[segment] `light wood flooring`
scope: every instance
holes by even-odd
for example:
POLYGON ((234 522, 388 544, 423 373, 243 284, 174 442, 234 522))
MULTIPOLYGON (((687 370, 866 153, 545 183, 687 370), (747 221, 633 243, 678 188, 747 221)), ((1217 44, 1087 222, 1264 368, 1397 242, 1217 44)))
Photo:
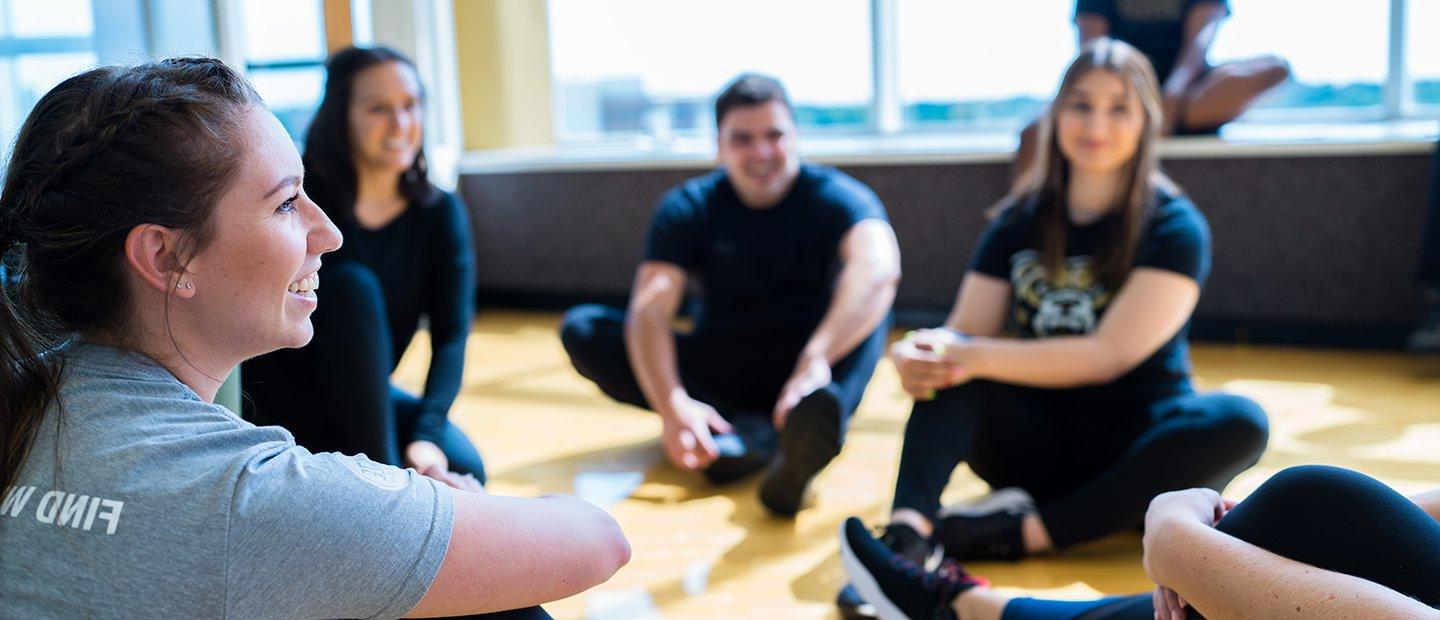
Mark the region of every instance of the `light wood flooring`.
MULTIPOLYGON (((888 361, 881 362, 854 421, 843 454, 815 481, 818 502, 791 521, 768 516, 755 497, 756 481, 718 488, 666 464, 658 447, 659 420, 651 413, 611 402, 570 367, 557 336, 559 314, 488 312, 479 315, 469 342, 464 388, 451 416, 481 449, 491 476, 491 493, 525 496, 553 493, 603 494, 606 485, 644 476, 629 496, 608 506, 629 537, 634 557, 611 581, 589 592, 545 606, 556 618, 836 618, 832 601, 844 578, 838 555, 837 525, 848 515, 860 515, 869 523, 881 523, 891 499, 903 425, 910 406, 888 361)), ((1203 387, 1229 390, 1255 399, 1269 412, 1272 430, 1268 455, 1229 487, 1227 494, 1240 499, 1279 469, 1301 463, 1327 463, 1359 469, 1409 493, 1440 485, 1440 357, 1418 357, 1395 353, 1204 344, 1193 347, 1197 376, 1203 387)), ((1010 564, 974 564, 969 567, 1004 589, 1071 599, 1149 589, 1141 570, 1139 534, 1121 534, 1055 557, 1010 564)), ((408 351, 395 380, 417 390, 423 381, 429 345, 421 335, 408 351)), ((946 497, 947 503, 984 493, 985 485, 963 468, 956 473, 946 497)))

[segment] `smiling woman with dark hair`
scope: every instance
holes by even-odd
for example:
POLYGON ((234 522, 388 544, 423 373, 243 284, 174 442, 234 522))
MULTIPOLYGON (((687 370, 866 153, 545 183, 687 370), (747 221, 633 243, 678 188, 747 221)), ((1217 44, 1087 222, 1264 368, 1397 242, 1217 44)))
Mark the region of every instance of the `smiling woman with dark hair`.
POLYGON ((446 419, 461 385, 466 341, 473 315, 474 271, 465 208, 456 197, 439 190, 429 181, 423 143, 423 92, 412 63, 393 49, 379 47, 343 49, 328 60, 326 92, 306 138, 307 191, 342 231, 348 241, 322 271, 328 303, 315 314, 316 339, 305 349, 281 351, 246 363, 242 377, 249 398, 246 411, 257 423, 280 424, 293 432, 300 443, 312 449, 364 454, 391 465, 403 465, 451 484, 484 483, 485 473, 480 455, 462 432, 446 419), (430 336, 430 364, 422 396, 416 397, 391 385, 390 377, 424 317, 430 336))
POLYGON ((608 578, 630 555, 622 532, 605 512, 573 498, 520 499, 490 496, 462 479, 450 485, 363 457, 304 450, 283 428, 254 426, 213 401, 224 378, 244 359, 312 340, 311 314, 322 304, 315 291, 323 256, 342 246, 339 231, 303 190, 304 168, 293 143, 247 82, 216 59, 185 58, 129 67, 102 67, 65 80, 40 99, 19 133, 0 194, 0 252, 17 248, 23 273, 16 300, 0 291, 0 617, 356 618, 504 613, 511 618, 549 618, 536 604, 571 596, 608 578))

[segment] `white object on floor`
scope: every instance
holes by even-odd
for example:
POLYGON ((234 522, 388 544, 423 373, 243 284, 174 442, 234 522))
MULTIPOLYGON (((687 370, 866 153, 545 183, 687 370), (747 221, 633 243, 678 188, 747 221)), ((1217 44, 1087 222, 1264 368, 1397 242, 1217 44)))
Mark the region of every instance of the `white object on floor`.
POLYGON ((704 593, 708 584, 708 578, 713 564, 706 562, 693 562, 686 567, 682 582, 684 591, 691 596, 698 596, 704 593))
POLYGON ((644 480, 644 473, 640 471, 586 471, 576 474, 573 483, 575 495, 581 499, 607 510, 615 504, 629 497, 644 480))
POLYGON ((626 590, 605 590, 595 591, 588 595, 585 616, 585 620, 661 620, 661 616, 650 595, 644 588, 639 587, 626 590))

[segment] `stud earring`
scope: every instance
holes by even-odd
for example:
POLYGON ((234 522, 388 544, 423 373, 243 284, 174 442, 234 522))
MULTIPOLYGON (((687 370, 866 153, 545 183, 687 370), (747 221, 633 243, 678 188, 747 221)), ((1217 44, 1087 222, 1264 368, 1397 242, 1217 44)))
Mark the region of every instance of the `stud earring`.
POLYGON ((177 289, 188 290, 193 290, 194 286, 192 282, 187 282, 182 284, 177 282, 176 287, 177 289))

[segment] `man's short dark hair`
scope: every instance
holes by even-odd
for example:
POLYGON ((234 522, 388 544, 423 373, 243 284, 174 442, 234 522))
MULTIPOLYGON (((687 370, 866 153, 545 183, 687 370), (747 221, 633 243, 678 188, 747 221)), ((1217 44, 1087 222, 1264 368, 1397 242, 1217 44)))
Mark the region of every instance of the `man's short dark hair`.
POLYGON ((719 94, 715 103, 715 122, 718 129, 726 113, 735 108, 765 104, 774 101, 780 101, 794 119, 794 109, 787 92, 779 80, 771 76, 755 73, 743 73, 731 81, 719 94))

